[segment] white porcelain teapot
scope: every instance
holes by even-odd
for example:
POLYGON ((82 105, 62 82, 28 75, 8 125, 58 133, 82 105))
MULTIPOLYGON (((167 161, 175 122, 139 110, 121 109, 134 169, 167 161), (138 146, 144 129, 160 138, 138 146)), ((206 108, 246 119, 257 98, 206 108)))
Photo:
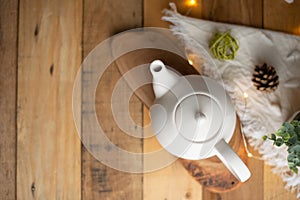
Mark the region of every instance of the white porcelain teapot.
POLYGON ((239 157, 228 144, 234 132, 236 123, 236 116, 234 108, 229 97, 222 86, 215 81, 206 77, 197 75, 181 76, 169 69, 168 70, 161 60, 156 60, 151 63, 150 68, 153 78, 153 88, 156 99, 150 110, 153 131, 161 145, 170 153, 178 157, 191 160, 198 160, 208 158, 212 156, 217 155, 224 164, 239 181, 244 182, 252 175, 249 170, 239 157))

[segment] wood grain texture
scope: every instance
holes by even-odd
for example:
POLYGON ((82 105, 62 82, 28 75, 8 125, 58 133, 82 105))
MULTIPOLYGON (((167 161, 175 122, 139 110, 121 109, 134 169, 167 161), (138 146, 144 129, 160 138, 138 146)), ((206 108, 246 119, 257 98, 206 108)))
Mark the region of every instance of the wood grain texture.
POLYGON ((20 4, 18 70, 18 119, 17 126, 18 130, 17 167, 17 195, 19 199, 80 199, 80 141, 72 117, 72 91, 74 79, 81 62, 82 1, 56 0, 52 1, 26 0, 21 0, 20 4))
POLYGON ((208 1, 206 0, 202 0, 202 18, 209 20, 244 25, 256 27, 262 27, 263 16, 262 13, 263 10, 262 5, 263 0, 225 0, 227 1, 221 0, 212 0, 208 1))
MULTIPOLYGON (((73 122, 71 106, 71 98, 74 78, 82 60, 97 44, 110 36, 130 28, 145 26, 168 27, 169 23, 161 21, 162 9, 168 8, 168 0, 130 0, 122 1, 100 0, 80 0, 76 1, 62 0, 47 1, 31 0, 1 0, 0 5, 0 107, 2 113, 0 120, 0 199, 82 199, 86 200, 95 199, 169 199, 226 200, 238 199, 245 200, 296 199, 296 195, 284 189, 284 183, 278 175, 272 173, 270 167, 255 159, 248 159, 248 165, 252 173, 250 180, 232 192, 217 194, 208 191, 189 175, 180 161, 155 172, 138 175, 123 173, 105 166, 91 156, 83 146, 80 154, 80 143, 73 122), (83 52, 80 50, 83 43, 83 52)), ((283 0, 198 0, 199 4, 190 10, 182 0, 175 0, 179 12, 191 16, 211 20, 265 28, 300 35, 300 2, 295 0, 293 4, 288 4, 283 0)), ((186 62, 174 59, 165 52, 147 50, 143 52, 133 52, 121 58, 106 71, 105 78, 100 81, 97 91, 97 99, 104 100, 96 102, 98 117, 108 134, 110 140, 124 149, 135 152, 149 152, 162 148, 154 137, 141 141, 126 135, 112 121, 111 114, 107 111, 110 99, 107 97, 120 77, 119 72, 123 74, 128 71, 133 64, 149 62, 154 57, 166 58, 171 66, 188 66, 186 62), (147 57, 140 56, 147 53, 147 57)), ((143 93, 139 98, 135 96, 131 97, 129 107, 132 117, 137 124, 149 123, 148 109, 142 106, 140 99, 149 107, 154 99, 153 94, 148 93, 150 85, 148 88, 141 88, 143 93), (141 96, 147 96, 144 100, 141 96)), ((148 166, 146 161, 138 160, 142 167, 148 166)))
MULTIPOLYGON (((105 165, 95 158, 84 148, 82 154, 82 199, 138 199, 142 199, 142 175, 140 174, 127 173, 111 168, 116 166, 105 165)), ((111 96, 114 88, 117 82, 121 77, 116 66, 112 64, 103 75, 99 83, 96 93, 96 110, 99 123, 106 135, 113 144, 122 149, 132 152, 141 154, 140 157, 130 164, 142 172, 143 168, 142 163, 142 140, 129 136, 119 128, 119 124, 115 123, 111 110, 111 96)), ((136 123, 141 125, 142 119, 142 104, 134 95, 129 102, 129 107, 132 114, 131 117, 136 123)), ((126 101, 126 88, 120 93, 118 95, 119 97, 120 107, 115 107, 120 113, 124 113, 124 107, 121 107, 121 101, 126 101)), ((87 134, 83 132, 89 129, 90 123, 83 116, 82 121, 82 134, 87 134)), ((124 163, 120 162, 117 167, 121 170, 124 163)), ((91 142, 90 142, 95 149, 99 144, 91 142)), ((111 157, 112 161, 116 164, 115 157, 111 157)), ((121 122, 124 126, 130 126, 127 123, 121 122)), ((126 128, 131 129, 135 127, 127 127, 126 128)), ((83 87, 83 94, 85 90, 83 87)), ((125 83, 123 86, 126 87, 125 83)))
MULTIPOLYGON (((264 28, 268 29, 285 32, 293 34, 300 35, 300 1, 295 1, 291 4, 287 4, 285 1, 275 0, 264 0, 264 28)), ((297 199, 295 193, 290 192, 284 188, 285 184, 282 180, 279 175, 273 174, 269 166, 265 165, 264 170, 264 200, 275 199, 288 199, 292 200, 297 199)))
POLYGON ((263 18, 264 18, 263 22, 264 28, 274 30, 285 32, 293 34, 300 35, 300 2, 295 0, 293 4, 289 4, 284 1, 276 0, 264 0, 264 12, 263 18))
POLYGON ((16 104, 17 60, 17 32, 18 0, 7 0, 0 2, 0 64, 1 62, 0 71, 0 109, 2 113, 0 117, 0 183, 0 199, 10 200, 15 199, 16 195, 16 137, 17 139, 16 130, 16 104))
MULTIPOLYGON (((203 0, 202 14, 202 18, 210 20, 222 22, 239 24, 256 27, 262 27, 263 16, 262 13, 263 10, 262 5, 262 0, 250 1, 252 0, 242 0, 238 1, 234 0, 226 0, 228 1, 217 0, 207 1, 203 0)), ((248 161, 248 166, 252 174, 250 179, 239 188, 229 193, 225 193, 220 195, 215 194, 206 194, 208 190, 203 191, 203 200, 207 200, 207 196, 209 196, 209 199, 224 199, 228 200, 235 199, 263 199, 263 187, 257 187, 257 185, 263 185, 264 181, 263 176, 263 162, 258 160, 250 159, 248 161)))
POLYGON ((285 189, 285 184, 282 180, 280 176, 277 174, 272 173, 272 170, 270 166, 266 165, 264 167, 264 186, 263 184, 264 192, 264 200, 278 200, 285 199, 292 200, 296 200, 296 192, 292 193, 285 189))
MULTIPOLYGON (((106 0, 84 0, 83 52, 84 57, 103 40, 113 35, 128 29, 142 27, 142 0, 136 0, 116 1, 106 0)), ((101 163, 97 160, 84 148, 82 150, 82 200, 103 199, 128 199, 137 200, 142 199, 142 175, 138 174, 131 174, 115 170, 101 163)), ((115 122, 111 110, 111 95, 116 83, 121 76, 115 64, 113 64, 107 68, 100 81, 96 93, 96 107, 98 119, 106 135, 112 143, 123 149, 133 152, 142 153, 142 141, 129 136, 121 130, 115 122)), ((142 124, 142 104, 134 95, 130 101, 129 105, 133 118, 137 124, 142 124)), ((132 165, 136 165, 142 169, 142 156, 132 165)), ((84 131, 89 122, 82 118, 82 131, 84 131)), ((121 95, 120 102, 125 100, 126 90, 121 95)))

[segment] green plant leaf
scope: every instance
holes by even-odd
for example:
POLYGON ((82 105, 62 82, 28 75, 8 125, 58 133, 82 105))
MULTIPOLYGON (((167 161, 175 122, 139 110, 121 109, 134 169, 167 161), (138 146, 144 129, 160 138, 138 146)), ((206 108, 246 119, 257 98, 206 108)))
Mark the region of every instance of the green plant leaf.
POLYGON ((296 153, 300 153, 300 145, 296 144, 298 145, 291 146, 293 147, 289 150, 292 152, 296 153))
POLYGON ((289 161, 288 165, 291 170, 292 171, 297 174, 298 174, 298 168, 293 164, 295 163, 290 163, 289 161))
POLYGON ((275 140, 274 141, 276 140, 276 136, 273 132, 271 135, 271 140, 275 140))
POLYGON ((287 158, 288 162, 293 163, 294 163, 293 160, 295 159, 296 155, 292 153, 290 153, 287 158))
POLYGON ((297 140, 297 137, 293 137, 291 138, 284 144, 287 144, 285 145, 289 147, 293 145, 293 143, 294 145, 297 140))
POLYGON ((275 145, 279 147, 283 144, 284 144, 284 142, 282 138, 278 138, 276 139, 278 140, 274 141, 275 145))
POLYGON ((262 138, 264 141, 268 139, 268 136, 266 135, 265 134, 262 138))
POLYGON ((268 139, 273 141, 273 145, 280 146, 284 144, 289 148, 287 150, 289 154, 288 153, 287 159, 289 168, 295 173, 298 173, 298 167, 300 167, 300 122, 299 120, 295 120, 291 122, 284 122, 280 128, 274 133, 272 133, 270 137, 266 136, 266 135, 261 138, 264 140, 268 140, 268 139))
POLYGON ((289 130, 289 129, 293 129, 294 127, 291 123, 287 122, 284 122, 283 125, 285 127, 289 130))
POLYGON ((283 132, 287 132, 288 130, 289 129, 285 126, 283 124, 279 130, 281 130, 283 132))

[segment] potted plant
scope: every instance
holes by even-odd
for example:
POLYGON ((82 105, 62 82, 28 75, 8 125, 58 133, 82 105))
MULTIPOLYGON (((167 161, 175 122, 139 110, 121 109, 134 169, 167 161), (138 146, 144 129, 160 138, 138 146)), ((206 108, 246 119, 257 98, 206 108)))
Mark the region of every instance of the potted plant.
POLYGON ((298 167, 300 167, 300 111, 296 112, 289 122, 284 122, 280 128, 274 133, 272 133, 270 137, 266 136, 267 135, 263 136, 264 141, 265 140, 272 140, 274 145, 279 146, 285 145, 288 147, 287 152, 288 150, 288 155, 287 159, 289 168, 293 171, 293 172, 298 173, 298 167))

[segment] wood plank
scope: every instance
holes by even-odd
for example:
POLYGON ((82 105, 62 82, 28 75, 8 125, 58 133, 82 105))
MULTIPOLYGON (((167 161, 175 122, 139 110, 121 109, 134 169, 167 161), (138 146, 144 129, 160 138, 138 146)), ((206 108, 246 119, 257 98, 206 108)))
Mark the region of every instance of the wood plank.
POLYGON ((285 189, 285 183, 284 183, 279 175, 272 173, 272 170, 270 166, 266 165, 264 167, 264 186, 263 184, 264 192, 264 200, 274 199, 275 200, 287 199, 290 200, 296 200, 296 192, 292 193, 285 189))
MULTIPOLYGON (((262 0, 252 1, 248 0, 246 1, 242 0, 238 1, 234 0, 229 0, 225 1, 219 0, 212 0, 210 1, 203 1, 202 6, 202 18, 214 21, 239 24, 251 26, 256 27, 262 27, 262 0)), ((250 158, 248 161, 248 166, 252 174, 250 179, 239 188, 231 192, 222 194, 206 194, 210 192, 208 190, 203 191, 203 200, 210 199, 229 199, 227 200, 236 199, 263 199, 263 187, 258 187, 258 185, 263 185, 264 181, 263 174, 263 162, 258 160, 252 159, 250 158)))
POLYGON ((0 117, 0 182, 0 199, 4 199, 11 200, 16 198, 16 136, 16 102, 17 56, 17 32, 18 0, 7 0, 5 1, 1 1, 0 6, 0 61, 1 65, 0 70, 0 109, 2 113, 0 117))
MULTIPOLYGON (((267 29, 275 30, 289 33, 293 34, 300 35, 300 2, 295 0, 293 4, 288 4, 284 1, 276 0, 264 0, 264 27, 267 29)), ((285 184, 282 180, 279 175, 273 174, 269 166, 265 165, 264 170, 264 200, 271 199, 292 199, 290 200, 297 199, 296 194, 290 192, 284 188, 285 184)))
POLYGON ((80 199, 80 190, 81 186, 80 177, 81 168, 80 153, 80 141, 73 121, 72 110, 72 92, 74 79, 81 62, 82 10, 82 2, 65 0, 44 1, 34 0, 21 0, 19 17, 18 90, 18 122, 17 127, 18 133, 17 164, 17 198, 28 199, 80 199))
POLYGON ((202 18, 205 19, 215 21, 228 23, 239 24, 256 27, 261 28, 263 19, 262 12, 262 0, 233 0, 213 0, 207 1, 203 0, 202 5, 202 18))
MULTIPOLYGON (((145 200, 162 199, 162 200, 177 199, 201 199, 202 195, 202 186, 194 179, 190 176, 183 166, 179 160, 174 160, 176 161, 167 166, 162 166, 163 168, 153 172, 144 174, 144 185, 143 194, 145 200)), ((163 147, 161 146, 154 136, 144 139, 144 153, 149 153, 151 152, 163 150, 163 147)), ((149 126, 151 121, 149 115, 148 109, 144 106, 144 127, 149 126)), ((164 159, 168 159, 167 155, 162 154, 161 157, 156 157, 157 162, 158 162, 164 159)), ((153 134, 151 129, 146 129, 144 134, 149 135, 153 134)), ((151 164, 144 161, 144 165, 151 164)), ((147 166, 144 167, 147 168, 147 166)))
POLYGON ((300 35, 300 2, 295 0, 293 4, 289 4, 284 1, 276 0, 264 0, 264 20, 263 22, 264 28, 274 30, 285 32, 293 34, 300 35))
MULTIPOLYGON (((116 1, 106 0, 84 0, 84 31, 83 46, 84 58, 99 43, 105 39, 115 34, 125 30, 142 26, 142 0, 136 0, 116 1)), ((101 163, 97 160, 84 148, 82 150, 82 199, 128 199, 137 200, 142 199, 142 175, 122 172, 111 168, 101 163)), ((142 139, 136 139, 127 135, 122 131, 114 121, 111 111, 111 95, 116 83, 121 76, 115 64, 112 64, 105 72, 101 79, 96 92, 96 107, 98 119, 101 126, 112 143, 117 145, 121 148, 133 152, 142 153, 142 143, 142 139)), ((142 104, 134 95, 130 101, 129 105, 134 121, 138 124, 142 125, 142 104)), ((88 121, 82 118, 82 130, 85 131, 88 125, 88 121)), ((142 154, 141 157, 134 164, 142 169, 142 154)), ((120 101, 124 100, 126 94, 125 89, 121 96, 120 101)))
POLYGON ((147 27, 158 27, 167 28, 169 27, 169 23, 161 20, 161 18, 163 15, 163 9, 167 9, 169 8, 169 4, 170 2, 174 2, 176 4, 178 12, 185 15, 192 17, 200 17, 201 15, 201 4, 200 2, 196 0, 196 5, 192 6, 190 6, 186 3, 189 1, 177 0, 171 0, 173 1, 165 0, 144 0, 144 26, 147 27))

